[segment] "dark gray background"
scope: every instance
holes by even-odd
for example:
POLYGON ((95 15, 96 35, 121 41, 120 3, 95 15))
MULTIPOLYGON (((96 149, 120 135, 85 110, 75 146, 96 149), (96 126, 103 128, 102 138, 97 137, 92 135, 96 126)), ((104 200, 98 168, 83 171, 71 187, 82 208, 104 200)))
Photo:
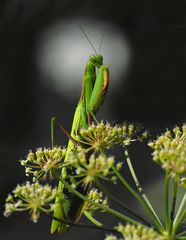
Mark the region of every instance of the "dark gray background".
MULTIPOLYGON (((186 4, 184 0, 174 1, 156 0, 136 1, 132 0, 112 1, 95 1, 70 0, 66 1, 58 0, 0 0, 0 7, 0 141, 0 197, 1 201, 0 212, 0 240, 25 239, 29 240, 34 239, 61 239, 58 235, 51 237, 49 234, 50 220, 42 217, 38 224, 31 223, 26 214, 16 214, 6 220, 3 216, 4 200, 7 194, 14 188, 17 183, 21 183, 26 180, 23 169, 17 161, 26 154, 27 150, 39 146, 50 146, 50 135, 49 123, 51 114, 61 118, 61 106, 67 106, 67 110, 63 116, 63 124, 70 129, 72 114, 77 101, 70 101, 65 96, 58 94, 41 84, 41 77, 38 72, 34 56, 36 49, 38 36, 54 23, 67 17, 86 16, 108 21, 125 30, 134 52, 134 56, 129 76, 125 81, 125 87, 120 83, 110 103, 110 113, 113 119, 119 122, 129 121, 142 123, 151 132, 152 137, 169 127, 186 122, 186 14, 186 4)), ((131 154, 138 174, 144 184, 154 181, 162 174, 161 169, 150 161, 150 150, 143 145, 136 144, 135 149, 131 154)), ((104 234, 93 230, 74 229, 63 239, 96 239, 103 239, 104 234)), ((131 200, 129 196, 117 191, 119 185, 114 193, 127 202, 131 200)), ((113 219, 107 217, 107 226, 117 222, 113 219)), ((57 139, 64 142, 65 138, 62 134, 58 134, 57 139)))

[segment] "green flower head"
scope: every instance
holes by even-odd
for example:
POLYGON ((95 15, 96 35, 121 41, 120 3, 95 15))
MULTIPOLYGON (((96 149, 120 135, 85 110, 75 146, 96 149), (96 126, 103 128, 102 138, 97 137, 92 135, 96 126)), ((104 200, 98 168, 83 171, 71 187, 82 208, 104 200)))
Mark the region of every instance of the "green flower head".
POLYGON ((30 151, 28 155, 27 156, 26 160, 22 160, 20 161, 22 166, 25 166, 25 170, 27 177, 31 174, 34 176, 32 181, 36 181, 39 179, 46 179, 46 178, 48 174, 51 179, 52 177, 52 170, 61 168, 64 163, 63 160, 66 154, 66 149, 64 148, 59 147, 55 147, 51 149, 49 148, 39 148, 34 152, 30 151))
POLYGON ((37 222, 39 218, 41 212, 49 213, 50 212, 55 210, 56 204, 54 201, 57 195, 58 196, 59 196, 56 188, 53 189, 48 185, 41 186, 38 182, 31 184, 28 182, 24 183, 26 184, 21 185, 17 185, 17 186, 13 191, 13 193, 8 195, 5 206, 4 216, 8 217, 9 216, 14 212, 27 211, 29 211, 30 217, 30 218, 33 222, 37 222))
MULTIPOLYGON (((98 190, 94 188, 95 189, 91 189, 88 194, 88 199, 89 199, 106 207, 108 207, 108 205, 107 198, 103 198, 103 194, 102 192, 98 192, 98 190)), ((86 201, 83 207, 83 211, 87 211, 92 213, 100 208, 98 208, 98 207, 94 205, 87 202, 86 201)))
POLYGON ((170 171, 172 177, 178 176, 186 174, 186 124, 185 124, 181 127, 175 127, 172 132, 168 130, 154 141, 149 143, 149 145, 153 150, 153 160, 162 166, 163 169, 170 171))
POLYGON ((154 229, 150 228, 144 226, 139 224, 140 225, 133 225, 129 224, 125 225, 119 224, 120 225, 114 228, 117 230, 120 234, 121 232, 122 238, 118 238, 113 236, 114 235, 110 235, 105 238, 105 240, 142 240, 167 240, 166 236, 164 235, 159 235, 154 229))
MULTIPOLYGON (((78 150, 80 151, 75 151, 70 153, 69 158, 67 162, 67 164, 73 168, 75 172, 74 176, 71 174, 69 177, 74 185, 82 184, 85 188, 89 185, 91 186, 94 181, 98 178, 100 178, 113 181, 114 182, 116 180, 112 169, 113 165, 114 167, 115 161, 113 157, 108 157, 104 155, 100 154, 101 155, 91 154, 88 158, 86 155, 84 151, 78 150)), ((119 170, 121 168, 121 164, 116 164, 116 166, 119 170)))
MULTIPOLYGON (((88 151, 92 150, 97 152, 103 149, 107 149, 111 148, 115 145, 118 144, 124 147, 129 144, 133 141, 138 140, 134 138, 134 136, 139 130, 139 128, 134 126, 133 124, 129 124, 117 125, 112 126, 108 123, 104 123, 102 120, 100 123, 94 124, 94 123, 86 129, 82 128, 79 130, 78 135, 75 139, 80 143, 85 145, 87 150, 88 151)), ((144 138, 145 134, 143 134, 144 138)))

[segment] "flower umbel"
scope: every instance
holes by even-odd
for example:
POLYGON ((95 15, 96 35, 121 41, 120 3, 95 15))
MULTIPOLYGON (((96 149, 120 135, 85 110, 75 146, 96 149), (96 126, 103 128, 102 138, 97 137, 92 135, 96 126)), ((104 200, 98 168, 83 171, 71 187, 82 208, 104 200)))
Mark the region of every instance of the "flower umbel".
POLYGON ((152 154, 153 156, 153 160, 158 163, 165 169, 169 171, 170 171, 172 177, 174 177, 177 175, 185 175, 186 173, 186 124, 185 124, 181 127, 175 127, 172 132, 168 130, 154 141, 149 143, 149 146, 154 150, 152 154))
POLYGON ((24 183, 26 184, 20 185, 16 185, 18 186, 14 189, 12 194, 9 194, 6 200, 4 215, 7 217, 11 215, 13 212, 20 211, 25 211, 29 210, 30 217, 33 222, 37 222, 39 218, 41 212, 50 213, 48 212, 54 211, 55 206, 56 208, 56 203, 53 202, 58 194, 57 189, 53 189, 48 185, 41 186, 38 182, 31 184, 28 182, 24 183))
MULTIPOLYGON (((95 178, 101 178, 113 181, 115 181, 114 171, 113 173, 112 169, 113 165, 114 167, 115 161, 113 157, 108 157, 104 155, 100 154, 101 155, 96 156, 96 154, 91 154, 89 158, 87 158, 85 152, 83 151, 73 151, 69 156, 67 163, 75 169, 75 173, 76 173, 73 177, 73 175, 68 176, 71 178, 71 182, 76 185, 81 184, 86 188, 87 186, 93 184, 91 183, 97 179, 95 178)), ((121 164, 117 164, 116 167, 121 168, 121 164)))
MULTIPOLYGON (((98 192, 98 190, 94 188, 95 189, 91 189, 88 194, 88 199, 89 199, 106 207, 108 207, 108 205, 107 198, 103 198, 103 196, 102 192, 98 192)), ((87 202, 86 201, 83 207, 83 210, 81 211, 87 211, 92 213, 100 208, 98 208, 98 207, 94 205, 87 202)))
POLYGON ((28 155, 27 156, 26 160, 21 160, 21 165, 25 166, 25 170, 27 177, 31 174, 34 174, 33 181, 37 181, 39 179, 46 179, 47 174, 49 174, 49 177, 52 178, 52 174, 51 171, 55 169, 55 170, 61 168, 63 164, 63 163, 62 159, 65 157, 66 153, 66 149, 64 148, 59 147, 55 147, 51 149, 49 148, 39 148, 34 152, 30 151, 28 155))
POLYGON ((125 225, 119 224, 119 226, 115 227, 116 230, 121 233, 123 238, 117 238, 112 235, 110 235, 105 238, 105 240, 120 240, 124 239, 131 240, 167 240, 166 236, 162 235, 159 235, 154 229, 150 228, 144 226, 139 224, 140 225, 133 225, 129 224, 125 225))
POLYGON ((95 151, 99 151, 104 149, 108 149, 112 147, 117 144, 119 144, 123 146, 123 147, 130 144, 130 142, 135 140, 137 139, 133 139, 134 134, 139 131, 138 127, 136 127, 132 124, 127 125, 127 124, 120 125, 116 125, 112 126, 108 123, 104 123, 102 120, 100 123, 96 124, 93 123, 88 129, 81 128, 78 133, 78 135, 76 138, 77 141, 86 146, 87 146, 87 151, 93 150, 95 151))

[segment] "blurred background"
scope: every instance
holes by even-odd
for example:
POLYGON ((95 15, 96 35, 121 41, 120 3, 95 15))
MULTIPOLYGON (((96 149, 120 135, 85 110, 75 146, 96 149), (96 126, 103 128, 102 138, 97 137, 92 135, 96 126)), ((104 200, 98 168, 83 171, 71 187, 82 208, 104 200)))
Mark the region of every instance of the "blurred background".
MULTIPOLYGON (((109 65, 111 75, 109 91, 104 103, 99 112, 98 118, 120 123, 127 121, 142 123, 144 127, 150 131, 152 138, 164 131, 167 127, 171 128, 186 121, 186 14, 186 1, 146 0, 142 1, 126 0, 117 1, 49 0, 0 0, 0 6, 0 164, 0 239, 4 240, 19 239, 35 240, 60 239, 59 235, 50 236, 50 220, 42 216, 38 224, 31 223, 27 214, 15 214, 6 220, 3 216, 4 200, 9 192, 19 183, 25 182, 24 169, 20 165, 18 160, 25 157, 29 149, 45 146, 50 146, 50 117, 55 115, 65 128, 70 131, 73 113, 80 95, 83 74, 86 62, 90 54, 94 53, 89 43, 80 30, 79 25, 81 25, 97 50, 102 36, 105 31, 105 34, 100 53, 104 56, 104 63, 109 65)), ((158 208, 161 215, 162 199, 161 193, 163 171, 151 161, 149 148, 142 144, 135 144, 133 149, 129 149, 137 174, 153 202, 158 208)), ((96 239, 104 239, 105 233, 87 229, 73 229, 63 239, 96 239)), ((131 196, 124 192, 122 194, 120 185, 114 187, 115 195, 126 203, 130 201, 130 205, 138 211, 144 214, 131 196)), ((58 144, 65 145, 68 139, 58 131, 55 138, 58 144)), ((107 216, 106 225, 110 226, 116 224, 118 220, 107 216)), ((131 181, 126 167, 124 171, 126 178, 131 181)), ((116 154, 119 160, 124 157, 117 150, 116 154)))

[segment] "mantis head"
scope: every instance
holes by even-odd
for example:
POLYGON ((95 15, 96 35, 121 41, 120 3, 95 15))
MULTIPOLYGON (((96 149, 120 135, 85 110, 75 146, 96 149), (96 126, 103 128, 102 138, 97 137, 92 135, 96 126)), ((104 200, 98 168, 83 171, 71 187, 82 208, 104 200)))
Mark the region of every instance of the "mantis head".
POLYGON ((103 56, 99 54, 92 54, 91 56, 90 54, 89 60, 91 63, 98 67, 101 67, 99 66, 103 65, 103 56))

